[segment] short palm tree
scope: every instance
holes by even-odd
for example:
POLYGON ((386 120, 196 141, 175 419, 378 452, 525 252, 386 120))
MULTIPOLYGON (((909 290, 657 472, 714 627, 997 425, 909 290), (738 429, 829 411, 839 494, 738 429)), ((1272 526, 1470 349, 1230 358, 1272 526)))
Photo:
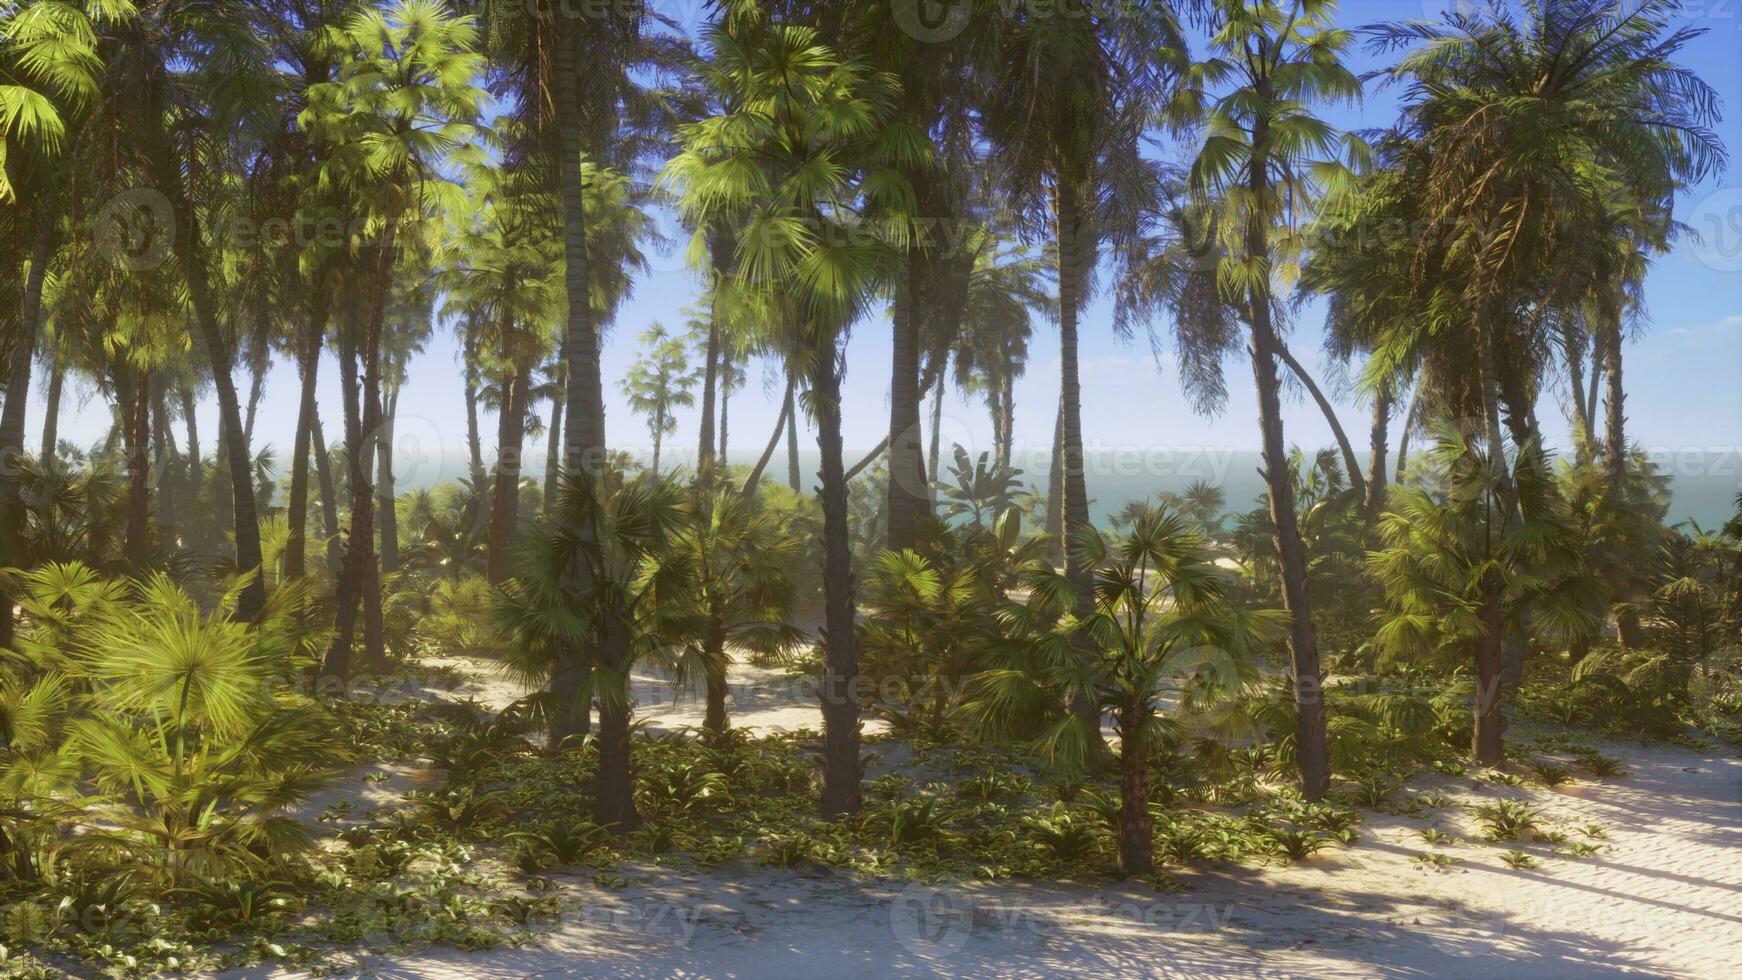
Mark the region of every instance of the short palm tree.
POLYGON ((651 476, 658 479, 663 438, 676 430, 675 408, 693 406, 695 401, 692 390, 699 378, 689 364, 683 342, 667 333, 663 325, 654 322, 636 338, 644 354, 632 366, 621 386, 631 409, 646 416, 649 434, 652 440, 651 476))

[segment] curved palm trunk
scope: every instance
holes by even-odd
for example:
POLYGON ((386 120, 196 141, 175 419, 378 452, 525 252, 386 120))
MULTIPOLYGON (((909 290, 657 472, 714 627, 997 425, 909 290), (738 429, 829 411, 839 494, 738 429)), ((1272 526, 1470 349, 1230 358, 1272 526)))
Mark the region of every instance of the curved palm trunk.
POLYGON ((509 578, 511 545, 518 520, 519 469, 523 443, 526 390, 525 374, 518 371, 503 379, 505 402, 499 414, 496 474, 493 486, 491 522, 488 535, 487 576, 490 583, 498 584, 509 578))
POLYGON ((292 469, 287 507, 288 534, 283 557, 283 573, 286 579, 300 579, 306 574, 306 536, 309 487, 309 455, 316 410, 316 387, 320 355, 325 329, 324 307, 305 330, 300 359, 300 399, 291 460, 292 469))
MULTIPOLYGON (((1253 288, 1247 297, 1248 317, 1253 336, 1252 357, 1259 403, 1265 480, 1281 575, 1284 610, 1289 622, 1288 639, 1297 712, 1296 752, 1304 799, 1316 803, 1329 787, 1329 765, 1321 671, 1307 585, 1307 561, 1298 526, 1281 412, 1278 361, 1283 349, 1274 329, 1268 288, 1253 288)), ((1253 201, 1265 201, 1270 194, 1266 159, 1255 154, 1248 167, 1247 186, 1253 201)), ((1256 214, 1248 219, 1244 242, 1248 256, 1265 257, 1269 254, 1266 230, 1256 214)), ((1261 123, 1253 138, 1254 145, 1263 146, 1268 136, 1261 123)))
POLYGON ((250 376, 250 386, 244 424, 244 442, 251 447, 259 403, 264 393, 266 374, 269 363, 269 354, 262 353, 258 358, 252 361, 249 366, 250 376))
POLYGON ((783 402, 783 406, 775 427, 764 450, 746 479, 741 492, 745 496, 753 496, 762 476, 777 448, 782 434, 791 424, 791 415, 792 401, 790 394, 792 383, 789 379, 789 397, 783 402))
POLYGON ((1345 467, 1354 496, 1365 501, 1368 497, 1367 482, 1364 478, 1350 441, 1330 403, 1312 377, 1279 339, 1276 343, 1277 354, 1308 391, 1329 424, 1344 460, 1345 467))
MULTIPOLYGON (((42 291, 46 268, 53 249, 53 221, 46 215, 39 217, 40 224, 24 285, 20 327, 13 349, 4 405, 0 410, 0 567, 20 567, 25 559, 18 546, 24 521, 24 505, 21 496, 21 468, 18 462, 23 455, 26 412, 32 364, 40 328, 42 291)), ((0 647, 11 647, 14 637, 13 605, 10 595, 0 590, 0 647)))
POLYGON ((839 372, 834 351, 822 352, 813 380, 821 460, 819 497, 823 516, 825 623, 825 669, 820 692, 824 725, 823 778, 820 813, 826 820, 856 813, 861 809, 860 710, 856 697, 858 665, 848 509, 848 485, 845 478, 842 441, 839 372))
POLYGON ((188 453, 186 479, 190 494, 198 496, 202 474, 202 456, 197 423, 197 406, 191 385, 181 385, 179 393, 187 435, 188 453))

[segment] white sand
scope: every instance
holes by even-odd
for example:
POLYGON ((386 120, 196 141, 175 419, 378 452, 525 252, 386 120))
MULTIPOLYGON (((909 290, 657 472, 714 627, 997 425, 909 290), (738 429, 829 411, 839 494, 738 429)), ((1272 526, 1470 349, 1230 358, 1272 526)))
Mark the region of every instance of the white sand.
MULTIPOLYGON (((470 954, 439 947, 403 957, 360 952, 350 975, 447 978, 576 977, 1037 977, 1065 974, 1104 976, 1361 976, 1552 977, 1635 973, 1694 977, 1732 975, 1742 964, 1742 759, 1734 752, 1613 744, 1603 750, 1626 761, 1628 776, 1545 789, 1514 789, 1466 778, 1417 779, 1411 783, 1467 803, 1506 798, 1527 800, 1559 828, 1601 823, 1610 837, 1595 857, 1551 855, 1547 844, 1478 844, 1474 816, 1456 807, 1429 821, 1370 812, 1357 847, 1326 851, 1296 866, 1228 867, 1186 873, 1184 894, 1159 894, 1141 885, 949 885, 937 888, 870 882, 845 873, 770 870, 747 863, 700 875, 650 866, 625 870, 626 888, 601 890, 584 877, 565 878, 565 893, 577 906, 532 947, 470 954), (1413 857, 1434 849, 1463 859, 1447 871, 1423 869, 1413 857), (1515 871, 1499 859, 1512 846, 1539 856, 1541 867, 1515 871), (1433 848, 1416 833, 1434 825, 1462 839, 1456 846, 1433 848)), ((789 697, 745 710, 734 720, 764 727, 818 727, 815 703, 789 697)), ((695 724, 699 705, 646 706, 661 725, 695 724)), ((514 697, 485 678, 472 693, 495 704, 514 697)))

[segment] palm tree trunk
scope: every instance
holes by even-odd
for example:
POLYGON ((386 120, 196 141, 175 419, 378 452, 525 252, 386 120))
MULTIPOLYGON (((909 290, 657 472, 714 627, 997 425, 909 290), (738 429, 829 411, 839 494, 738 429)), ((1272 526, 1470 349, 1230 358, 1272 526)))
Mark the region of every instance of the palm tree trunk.
MULTIPOLYGON (((19 546, 25 515, 21 491, 21 459, 23 455, 26 412, 33 360, 40 329, 42 293, 46 267, 52 256, 54 222, 51 215, 42 214, 24 283, 21 317, 12 350, 4 404, 0 411, 0 566, 19 567, 25 563, 19 546)), ((11 596, 0 590, 0 647, 11 647, 14 637, 13 605, 11 596)))
MULTIPOLYGON (((1269 289, 1267 283, 1249 290, 1247 312, 1253 335, 1252 357, 1258 396, 1267 495, 1281 574, 1284 610, 1289 622, 1288 639, 1297 712, 1296 753, 1304 799, 1316 803, 1328 789, 1329 767, 1322 680, 1307 584, 1307 561, 1299 530, 1282 420, 1278 366, 1282 345, 1274 329, 1269 289)), ((1270 196, 1268 161, 1256 153, 1249 164, 1247 186, 1253 201, 1264 201, 1270 196)), ((1260 217, 1255 213, 1248 219, 1244 244, 1249 257, 1269 256, 1268 235, 1260 217)), ((1261 124, 1253 144, 1263 146, 1267 137, 1261 124)))
POLYGON ((940 372, 932 391, 931 420, 928 471, 928 505, 934 500, 930 487, 938 481, 940 469, 941 451, 941 428, 943 400, 946 384, 940 372))
POLYGON ((151 391, 152 434, 156 464, 154 470, 159 503, 158 520, 160 530, 169 536, 169 540, 173 543, 173 530, 177 523, 177 510, 175 492, 176 448, 170 430, 166 401, 167 380, 162 374, 153 375, 151 391))
POLYGON ((58 441, 58 423, 63 391, 64 375, 57 358, 50 366, 43 427, 41 449, 38 457, 45 463, 54 462, 56 445, 58 441))
POLYGON ((1400 421, 1399 441, 1395 473, 1395 482, 1402 484, 1405 475, 1410 437, 1415 425, 1421 391, 1421 385, 1419 381, 1412 386, 1411 396, 1400 421))
MULTIPOLYGON (((357 364, 356 326, 353 322, 340 331, 339 356, 344 422, 346 473, 352 507, 351 524, 343 550, 343 560, 336 586, 334 635, 323 662, 322 676, 342 680, 349 676, 363 581, 362 563, 373 559, 368 553, 373 532, 370 522, 371 507, 358 505, 359 496, 368 497, 367 462, 362 450, 364 431, 360 385, 357 364)), ((323 482, 323 493, 330 488, 323 482)))
POLYGON ((821 705, 824 723, 823 782, 820 813, 825 820, 857 813, 861 809, 860 710, 856 695, 858 664, 848 508, 848 486, 844 473, 839 375, 835 351, 821 351, 814 373, 813 389, 821 460, 819 497, 823 514, 825 629, 823 638, 825 666, 821 689, 821 705))
POLYGON ((342 553, 339 538, 340 529, 337 508, 337 490, 317 405, 311 413, 310 419, 315 468, 320 490, 324 534, 326 538, 326 561, 328 572, 336 581, 342 570, 342 553))
POLYGON ((500 584, 510 576, 510 551, 518 519, 519 471, 524 432, 526 381, 524 372, 516 370, 502 380, 504 399, 498 418, 498 438, 496 472, 493 488, 492 514, 488 540, 487 579, 492 584, 500 584))
POLYGON ((706 704, 703 727, 704 732, 718 735, 725 732, 729 727, 727 704, 728 691, 727 662, 724 627, 716 616, 711 622, 705 639, 704 664, 706 691, 706 704))
POLYGON ((655 412, 655 422, 653 436, 652 459, 652 476, 657 481, 660 470, 662 439, 665 428, 666 414, 662 409, 655 412))
POLYGON ((1569 330, 1565 335, 1566 363, 1568 374, 1568 387, 1573 403, 1572 432, 1576 465, 1582 465, 1589 460, 1592 433, 1588 430, 1591 413, 1585 402, 1584 351, 1582 343, 1575 347, 1573 338, 1578 335, 1569 330))
POLYGON ((1329 424, 1342 454, 1353 494, 1357 499, 1368 500, 1366 484, 1350 441, 1330 403, 1312 377, 1278 338, 1276 345, 1278 355, 1300 382, 1305 386, 1329 424))
POLYGON ((128 562, 136 567, 142 566, 149 557, 150 471, 149 387, 150 375, 129 365, 124 365, 116 371, 117 390, 123 415, 123 439, 127 463, 128 489, 123 550, 128 562))
POLYGON ((220 428, 230 483, 236 566, 239 573, 257 572, 256 576, 238 597, 237 614, 242 621, 253 621, 265 604, 265 588, 261 570, 261 545, 250 455, 233 375, 234 352, 219 323, 215 302, 211 295, 202 234, 195 209, 182 180, 180 168, 167 159, 162 161, 163 185, 172 191, 172 206, 175 213, 174 242, 200 338, 210 362, 219 406, 220 428))
POLYGON ((698 451, 696 467, 698 478, 710 473, 715 458, 716 418, 716 406, 720 350, 718 317, 711 316, 704 359, 703 386, 700 409, 698 451))
POLYGON ((1387 385, 1374 392, 1373 413, 1370 434, 1370 457, 1363 504, 1364 510, 1370 515, 1377 513, 1384 502, 1387 478, 1386 454, 1387 456, 1389 418, 1394 400, 1392 389, 1387 385))
POLYGON ((199 439, 197 420, 197 405, 191 385, 183 384, 179 392, 188 442, 187 479, 189 492, 197 497, 202 474, 202 452, 199 439))
MULTIPOLYGON (((1607 485, 1606 495, 1612 507, 1625 506, 1628 450, 1625 429, 1625 395, 1623 381, 1623 359, 1621 326, 1618 318, 1602 335, 1604 344, 1605 416, 1604 460, 1607 485)), ((1644 641, 1639 615, 1631 603, 1633 596, 1624 591, 1615 598, 1624 605, 1616 614, 1617 629, 1622 646, 1629 650, 1639 649, 1644 641)))
POLYGON ((776 425, 761 455, 746 479, 741 492, 745 496, 752 496, 755 492, 758 484, 779 443, 781 436, 791 423, 791 412, 793 404, 791 393, 792 382, 789 378, 789 391, 777 420, 776 425))
MULTIPOLYGON (((1055 198, 1058 257, 1059 319, 1061 373, 1060 443, 1059 472, 1061 477, 1063 534, 1067 540, 1090 529, 1081 420, 1081 392, 1078 347, 1078 319, 1083 299, 1082 290, 1092 259, 1093 246, 1089 215, 1083 204, 1080 185, 1069 177, 1059 179, 1055 198)), ((1064 547, 1065 577, 1074 592, 1077 617, 1085 620, 1093 611, 1092 570, 1071 547, 1064 547)), ((1079 696, 1069 707, 1094 743, 1101 744, 1101 713, 1093 699, 1079 696)), ((1095 656, 1093 641, 1086 633, 1073 633, 1072 646, 1084 661, 1095 656)))
POLYGON ((471 477, 475 487, 482 488, 486 477, 482 456, 480 431, 478 417, 478 399, 479 377, 476 324, 468 318, 465 329, 464 348, 464 394, 467 417, 467 435, 471 477))
MULTIPOLYGON (((1479 612, 1480 627, 1473 647, 1477 683, 1472 751, 1478 763, 1497 766, 1504 758, 1503 733, 1507 723, 1504 715, 1507 625, 1504 618, 1503 593, 1496 576, 1490 574, 1483 583, 1483 600, 1479 612)), ((1499 373, 1489 334, 1480 318, 1474 322, 1483 409, 1483 423, 1488 463, 1496 475, 1496 506, 1504 526, 1513 523, 1516 497, 1507 463, 1499 407, 1499 373)))
POLYGON ((560 392, 552 394, 547 444, 546 465, 542 493, 542 507, 547 514, 553 512, 560 482, 561 466, 561 438, 565 400, 560 392))
POLYGON ((250 366, 250 387, 244 422, 245 443, 251 447, 254 432, 258 406, 264 392, 266 373, 270 360, 269 354, 262 353, 250 366))
MULTIPOLYGON (((567 319, 563 342, 567 357, 564 471, 573 479, 598 480, 604 466, 605 438, 598 332, 590 297, 590 268, 586 245, 586 220, 580 168, 582 153, 579 87, 577 81, 577 49, 585 22, 570 9, 554 19, 555 41, 552 54, 554 114, 560 145, 557 182, 561 199, 567 319)), ((586 687, 593 661, 613 657, 616 651, 562 647, 556 651, 549 688, 557 701, 548 722, 552 746, 590 726, 589 707, 579 695, 586 687)), ((582 558, 570 569, 575 592, 591 591, 591 566, 582 558)), ((584 547, 595 547, 596 527, 594 515, 585 514, 577 531, 584 547)), ((606 800, 601 791, 599 808, 620 811, 626 806, 633 814, 633 798, 606 800)), ((627 791, 627 759, 623 759, 624 772, 613 774, 614 789, 620 794, 627 791)), ((600 791, 607 780, 601 756, 600 791)), ((614 719, 609 726, 601 716, 601 729, 617 729, 614 719)))
POLYGON ((1153 818, 1149 810, 1149 750, 1143 709, 1133 706, 1121 709, 1119 722, 1121 745, 1120 761, 1121 777, 1120 812, 1118 826, 1119 871, 1126 876, 1146 875, 1153 872, 1153 818))
POLYGON ((399 563, 396 494, 393 466, 394 428, 396 424, 399 389, 396 385, 388 397, 384 418, 385 426, 378 444, 378 461, 377 480, 379 515, 379 554, 383 573, 392 573, 398 569, 399 563))
POLYGON ((1061 396, 1059 408, 1055 416, 1055 423, 1050 458, 1046 500, 1045 533, 1053 543, 1051 561, 1056 566, 1062 566, 1064 561, 1063 462, 1063 408, 1061 396))
MULTIPOLYGON (((396 236, 401 215, 397 209, 389 208, 379 246, 362 351, 363 363, 363 422, 362 443, 358 461, 353 468, 363 473, 362 485, 353 492, 353 522, 352 543, 363 553, 359 568, 364 612, 364 645, 366 666, 372 673, 385 673, 387 669, 380 563, 373 551, 373 513, 364 515, 362 540, 358 542, 355 512, 359 505, 366 511, 373 510, 373 493, 368 480, 369 462, 375 459, 377 440, 381 437, 384 417, 382 395, 382 333, 387 295, 390 289, 396 250, 396 236)), ((404 173, 396 173, 392 182, 395 187, 403 184, 404 173)))
POLYGON ((802 491, 802 481, 799 464, 798 449, 798 431, 800 423, 796 407, 796 384, 789 381, 784 411, 788 420, 787 434, 788 476, 789 486, 796 491, 802 491))
POLYGON ((911 549, 917 542, 920 511, 928 499, 922 492, 925 486, 920 431, 919 389, 920 333, 915 300, 916 285, 919 275, 916 266, 922 259, 916 251, 910 251, 905 258, 892 309, 892 365, 888 435, 889 463, 885 497, 887 516, 887 546, 894 550, 911 549))
POLYGON ((1001 428, 997 435, 997 457, 1001 465, 1008 466, 1012 465, 1013 449, 1014 379, 1007 370, 1000 379, 1000 414, 1001 428))
MULTIPOLYGON (((730 463, 728 454, 729 446, 729 402, 730 388, 729 384, 721 384, 719 392, 719 427, 718 454, 719 464, 723 470, 729 469, 730 463)), ((730 349, 722 350, 721 362, 723 377, 729 382, 731 375, 732 365, 730 349)))
POLYGON ((300 359, 300 399, 291 460, 291 477, 287 510, 288 534, 283 557, 283 574, 287 580, 302 578, 306 573, 306 534, 309 487, 309 454, 316 409, 316 387, 320 355, 325 331, 326 311, 323 303, 312 323, 306 327, 300 359))

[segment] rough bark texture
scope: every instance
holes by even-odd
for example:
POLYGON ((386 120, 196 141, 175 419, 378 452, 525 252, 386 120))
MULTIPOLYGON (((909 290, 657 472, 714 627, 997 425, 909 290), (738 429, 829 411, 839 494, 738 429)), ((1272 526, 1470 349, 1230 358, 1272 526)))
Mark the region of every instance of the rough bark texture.
MULTIPOLYGON (((1092 262, 1093 246, 1088 215, 1077 182, 1061 179, 1056 195, 1056 232, 1058 247, 1059 319, 1061 382, 1059 457, 1062 497, 1062 528, 1065 539, 1063 571, 1074 593, 1077 617, 1087 619, 1093 609, 1093 569, 1069 545, 1069 540, 1090 528, 1082 434, 1078 326, 1083 287, 1092 262)), ((1100 711, 1090 698, 1078 697, 1070 707, 1083 727, 1099 745, 1101 726, 1100 711)), ((1073 633, 1072 646, 1084 660, 1096 656, 1091 638, 1084 632, 1073 633)))
POLYGON ((1389 417, 1393 407, 1393 394, 1388 385, 1374 393, 1370 435, 1370 456, 1363 505, 1369 515, 1377 513, 1384 504, 1387 481, 1387 457, 1389 417))
POLYGON ((1395 481, 1400 484, 1403 482, 1406 470, 1409 444, 1412 430, 1415 424, 1420 394, 1420 383, 1412 387, 1411 396, 1400 420, 1400 428, 1395 473, 1395 481))
POLYGON ((283 574, 288 579, 302 578, 306 573, 306 535, 309 488, 309 455, 316 409, 316 387, 321 349, 325 331, 325 315, 317 315, 313 323, 306 326, 299 358, 301 384, 299 406, 291 459, 291 476, 287 509, 288 534, 283 556, 283 574))
POLYGON ((1502 710, 1501 683, 1501 635, 1504 629, 1499 595, 1496 591, 1486 599, 1479 613, 1483 629, 1476 639, 1474 652, 1477 688, 1474 714, 1473 755, 1479 764, 1494 766, 1504 761, 1503 734, 1505 723, 1502 710))
POLYGON ((1118 827, 1119 870, 1128 877, 1153 873, 1153 818, 1149 811, 1149 750, 1141 708, 1125 708, 1120 711, 1119 726, 1121 741, 1121 803, 1118 827))
POLYGON ((541 497, 543 510, 548 513, 553 510, 560 482, 561 470, 561 440, 564 411, 564 398, 558 393, 552 397, 547 435, 547 446, 544 478, 541 497))
POLYGON ((337 510, 337 492, 328 451, 317 406, 311 417, 314 459, 317 478, 320 489, 324 531, 326 539, 325 547, 328 573, 336 579, 342 568, 342 559, 339 522, 337 510))
POLYGON ((493 486, 491 523, 488 536, 487 579, 493 584, 499 584, 509 577, 511 568, 510 553, 518 517, 520 459, 523 450, 526 379, 524 373, 514 373, 503 379, 506 401, 499 413, 496 470, 493 486))
MULTIPOLYGON (((604 465, 604 422, 597 325, 590 299, 590 267, 586 244, 586 219, 580 167, 583 150, 576 65, 580 34, 588 25, 571 10, 561 10, 553 21, 552 84, 553 106, 560 150, 557 171, 562 213, 566 310, 563 345, 567 353, 565 396, 564 471, 578 479, 598 480, 604 465)), ((581 694, 587 687, 593 662, 610 658, 614 650, 565 648, 557 650, 549 688, 557 703, 550 714, 549 728, 553 746, 567 736, 585 731, 590 726, 590 710, 581 694)), ((614 755, 609 761, 624 771, 606 775, 602 759, 599 805, 606 810, 604 792, 609 778, 613 792, 621 792, 627 779, 627 747, 621 760, 614 755)), ((592 570, 585 560, 577 560, 570 572, 576 592, 590 591, 592 570)), ((596 539, 596 525, 588 514, 577 532, 586 548, 596 539)), ((624 800, 609 800, 611 810, 622 810, 624 800)), ((602 729, 618 727, 615 720, 607 725, 602 715, 602 729)), ((626 805, 633 814, 632 795, 626 805)))
POLYGON ((826 820, 857 813, 862 805, 860 759, 860 707, 855 696, 858 672, 850 533, 848 523, 848 487, 844 472, 838 362, 832 350, 820 356, 813 381, 821 460, 819 497, 823 514, 825 625, 824 629, 825 667, 820 695, 824 725, 823 778, 820 813, 826 820))
POLYGON ((921 510, 927 503, 920 438, 919 404, 921 396, 919 389, 920 340, 919 319, 915 314, 915 287, 918 277, 914 265, 924 260, 915 252, 910 252, 904 261, 902 281, 897 287, 892 314, 892 369, 890 387, 890 411, 888 431, 889 477, 886 484, 887 546, 894 550, 909 549, 916 545, 921 510))
POLYGON ((705 639, 704 662, 706 693, 706 703, 703 727, 704 732, 714 734, 724 733, 729 727, 727 704, 728 690, 726 641, 725 630, 717 617, 711 621, 705 639))
MULTIPOLYGON (((1253 289, 1248 297, 1248 318, 1253 335, 1252 358, 1259 404, 1263 455, 1268 504, 1275 533, 1275 543, 1281 574, 1284 610, 1289 622, 1288 639, 1297 711, 1296 752, 1304 799, 1316 803, 1327 790, 1330 777, 1321 671, 1307 585, 1307 561, 1298 526, 1281 412, 1278 367, 1281 345, 1274 329, 1269 290, 1253 289)), ((1271 194, 1266 161, 1256 154, 1248 167, 1247 188, 1254 201, 1265 201, 1271 194)), ((1257 214, 1248 218, 1244 245, 1249 256, 1268 256, 1267 232, 1257 214)), ((1261 123, 1253 144, 1263 146, 1267 136, 1261 123)))

